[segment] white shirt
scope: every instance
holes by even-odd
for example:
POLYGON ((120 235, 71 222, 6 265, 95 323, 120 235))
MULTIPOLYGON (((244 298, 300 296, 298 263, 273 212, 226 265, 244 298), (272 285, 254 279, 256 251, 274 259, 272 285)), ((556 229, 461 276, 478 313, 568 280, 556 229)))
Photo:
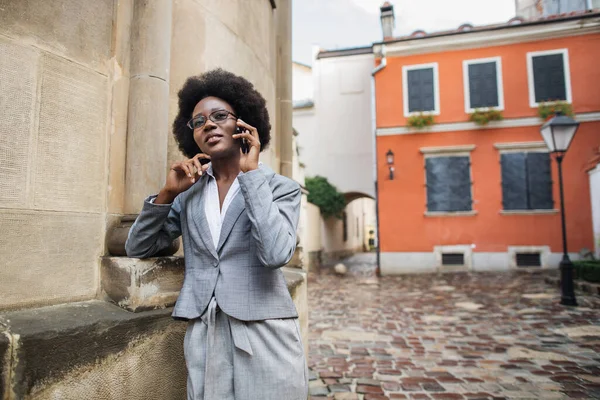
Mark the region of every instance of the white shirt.
POLYGON ((219 205, 219 195, 217 182, 213 174, 212 164, 209 164, 209 166, 205 173, 208 175, 207 183, 204 188, 204 210, 209 226, 215 249, 216 249, 219 241, 223 221, 229 206, 240 190, 240 186, 237 177, 235 179, 229 189, 221 209, 219 205))

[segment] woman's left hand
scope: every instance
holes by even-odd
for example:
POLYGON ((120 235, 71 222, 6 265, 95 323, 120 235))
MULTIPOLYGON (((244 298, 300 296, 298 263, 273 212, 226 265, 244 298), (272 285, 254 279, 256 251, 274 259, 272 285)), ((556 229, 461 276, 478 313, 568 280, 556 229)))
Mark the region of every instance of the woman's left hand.
POLYGON ((236 134, 232 135, 234 139, 240 139, 240 141, 245 139, 249 149, 247 153, 244 153, 240 147, 240 168, 243 173, 253 170, 258 169, 259 157, 261 146, 257 129, 241 120, 242 119, 237 119, 237 125, 243 129, 243 133, 236 134))

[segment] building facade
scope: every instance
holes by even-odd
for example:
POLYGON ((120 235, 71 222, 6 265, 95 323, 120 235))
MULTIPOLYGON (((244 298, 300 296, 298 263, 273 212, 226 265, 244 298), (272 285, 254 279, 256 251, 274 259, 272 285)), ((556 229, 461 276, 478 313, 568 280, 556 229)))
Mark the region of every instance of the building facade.
POLYGON ((537 115, 540 104, 558 101, 570 104, 580 126, 563 164, 569 249, 575 258, 581 249, 594 249, 589 176, 585 168, 600 144, 600 97, 595 89, 600 74, 595 61, 600 54, 600 13, 589 12, 526 22, 515 20, 503 25, 484 27, 463 26, 456 31, 427 34, 419 32, 408 37, 391 39, 374 45, 376 64, 380 66, 375 74, 378 196, 379 201, 380 265, 382 274, 467 270, 491 270, 527 267, 557 267, 562 254, 557 170, 538 131, 544 120, 537 115), (504 119, 481 125, 470 121, 471 113, 494 110, 504 119), (394 178, 390 179, 387 155, 393 153, 394 178), (433 125, 417 128, 411 125, 425 122, 433 116, 433 125))
POLYGON ((305 233, 305 252, 309 268, 315 269, 321 264, 327 264, 357 252, 370 250, 369 237, 375 236, 374 167, 374 139, 372 127, 372 92, 370 74, 373 64, 371 47, 339 52, 325 52, 315 48, 313 67, 293 62, 293 124, 296 134, 299 157, 306 177, 323 176, 345 196, 347 205, 342 218, 323 218, 315 205, 307 203, 307 219, 305 233))

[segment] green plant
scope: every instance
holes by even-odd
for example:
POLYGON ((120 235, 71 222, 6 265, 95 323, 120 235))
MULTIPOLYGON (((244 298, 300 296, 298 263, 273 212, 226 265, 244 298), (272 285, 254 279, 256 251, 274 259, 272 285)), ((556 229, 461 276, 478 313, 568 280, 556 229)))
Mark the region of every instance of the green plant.
POLYGON ((545 120, 559 113, 567 116, 574 117, 573 109, 571 104, 564 101, 553 101, 549 102, 543 102, 538 105, 538 115, 541 119, 545 120))
POLYGON ((337 191, 336 187, 329 183, 326 178, 319 176, 307 178, 305 180, 306 188, 309 192, 307 200, 311 203, 318 206, 324 218, 327 218, 333 216, 340 219, 345 208, 346 202, 343 194, 337 191))
POLYGON ((407 121, 408 125, 410 126, 418 129, 433 125, 435 122, 434 116, 430 114, 426 114, 420 113, 409 117, 407 121))
POLYGON ((469 121, 475 122, 478 125, 482 126, 487 124, 491 121, 498 121, 503 120, 503 116, 501 111, 491 108, 493 109, 485 110, 476 109, 473 113, 469 114, 469 121))
POLYGON ((589 282, 600 283, 600 261, 596 260, 586 260, 582 261, 577 261, 573 262, 575 269, 575 274, 576 278, 589 282))

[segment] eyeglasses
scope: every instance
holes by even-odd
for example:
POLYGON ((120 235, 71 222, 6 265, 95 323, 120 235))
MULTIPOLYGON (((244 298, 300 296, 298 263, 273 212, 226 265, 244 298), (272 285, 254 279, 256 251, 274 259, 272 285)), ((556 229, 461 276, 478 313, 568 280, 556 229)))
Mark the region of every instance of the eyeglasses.
MULTIPOLYGON (((211 113, 208 117, 212 122, 219 123, 225 121, 230 115, 237 119, 236 115, 229 111, 223 109, 221 110, 217 110, 211 113)), ((202 115, 198 115, 188 121, 187 124, 188 127, 193 130, 201 128, 206 122, 206 118, 202 115)))

